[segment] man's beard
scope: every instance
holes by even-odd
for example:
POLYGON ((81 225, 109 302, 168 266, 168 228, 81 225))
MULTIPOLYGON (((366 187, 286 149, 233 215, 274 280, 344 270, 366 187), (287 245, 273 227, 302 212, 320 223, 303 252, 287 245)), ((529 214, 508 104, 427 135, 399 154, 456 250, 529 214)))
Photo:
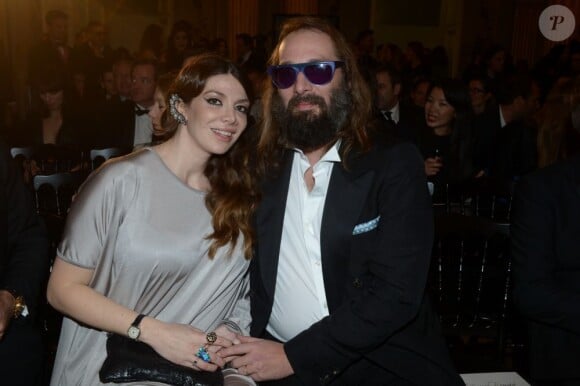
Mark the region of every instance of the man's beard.
POLYGON ((343 128, 352 106, 351 95, 343 84, 332 93, 330 100, 330 107, 328 107, 324 99, 317 95, 294 96, 289 102, 286 109, 280 95, 275 93, 272 100, 272 116, 279 129, 282 142, 293 148, 297 148, 306 153, 320 148, 331 143, 337 139, 337 133, 343 128), (315 113, 311 111, 295 111, 296 105, 305 102, 318 106, 319 112, 315 113))

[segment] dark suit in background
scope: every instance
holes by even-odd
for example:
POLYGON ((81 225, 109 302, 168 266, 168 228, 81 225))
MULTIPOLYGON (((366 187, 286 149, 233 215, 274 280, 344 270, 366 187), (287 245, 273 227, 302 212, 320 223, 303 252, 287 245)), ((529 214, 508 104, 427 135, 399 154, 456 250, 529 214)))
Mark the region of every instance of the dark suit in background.
POLYGON ((93 141, 95 148, 116 147, 128 149, 133 149, 135 130, 135 104, 130 100, 126 100, 122 101, 117 95, 106 102, 102 102, 100 106, 96 109, 97 114, 94 120, 95 124, 93 128, 93 141))
POLYGON ((25 188, 20 175, 16 172, 6 146, 0 142, 0 289, 11 290, 24 297, 30 315, 11 320, 7 330, 0 342, 0 383, 4 385, 17 386, 30 386, 42 384, 43 354, 40 327, 37 321, 40 305, 45 302, 43 293, 45 281, 48 274, 48 244, 45 232, 35 212, 29 191, 25 188))
POLYGON ((518 120, 508 123, 502 128, 501 124, 498 105, 475 117, 473 121, 474 143, 474 163, 477 170, 485 170, 487 174, 495 178, 510 179, 524 175, 536 169, 537 165, 536 134, 535 128, 531 126, 522 120, 518 120))
MULTIPOLYGON (((407 143, 387 147, 378 144, 370 153, 351 155, 347 161, 348 171, 340 162, 334 165, 326 198, 321 229, 321 253, 325 291, 330 314, 286 343, 283 348, 296 374, 279 382, 263 383, 267 385, 363 385, 388 384, 393 375, 404 380, 402 384, 431 385, 449 385, 462 384, 451 363, 439 329, 439 323, 424 294, 433 238, 433 220, 422 160, 415 147, 407 143), (354 232, 356 225, 377 221, 376 226, 359 233, 354 232)), ((263 189, 263 198, 257 212, 257 250, 251 266, 252 336, 271 338, 266 330, 274 300, 281 238, 292 163, 292 151, 287 151, 279 175, 268 180, 263 189)))
POLYGON ((532 379, 547 385, 580 385, 580 161, 579 157, 534 172, 521 180, 517 186, 514 204, 512 231, 512 249, 514 268, 514 297, 516 304, 529 323, 530 351, 530 367, 532 379))

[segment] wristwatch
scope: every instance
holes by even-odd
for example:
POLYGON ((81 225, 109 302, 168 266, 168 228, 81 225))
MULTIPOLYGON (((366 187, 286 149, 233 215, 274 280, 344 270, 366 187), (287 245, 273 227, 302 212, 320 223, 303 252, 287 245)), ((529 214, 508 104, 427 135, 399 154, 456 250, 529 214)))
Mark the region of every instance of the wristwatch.
POLYGON ((127 332, 128 337, 134 340, 138 340, 139 337, 141 332, 139 325, 142 320, 145 316, 144 314, 139 314, 128 329, 127 332))
POLYGON ((8 292, 13 296, 15 300, 14 304, 13 313, 13 318, 16 319, 20 317, 25 317, 29 314, 27 305, 23 296, 18 294, 15 290, 9 289, 4 289, 8 292))

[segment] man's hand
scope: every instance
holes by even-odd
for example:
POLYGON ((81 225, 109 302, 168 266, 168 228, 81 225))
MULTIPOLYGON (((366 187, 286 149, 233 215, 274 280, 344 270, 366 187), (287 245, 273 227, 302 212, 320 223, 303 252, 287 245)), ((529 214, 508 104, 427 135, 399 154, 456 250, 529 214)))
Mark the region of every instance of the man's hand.
POLYGON ((10 292, 4 290, 0 290, 0 340, 1 340, 8 327, 13 316, 13 312, 15 303, 15 300, 13 296, 10 292))
POLYGON ((283 344, 277 342, 249 337, 239 336, 240 344, 225 348, 217 353, 224 358, 225 362, 231 362, 232 367, 237 368, 240 374, 251 376, 256 381, 261 381, 281 379, 291 375, 294 373, 283 348, 283 344))

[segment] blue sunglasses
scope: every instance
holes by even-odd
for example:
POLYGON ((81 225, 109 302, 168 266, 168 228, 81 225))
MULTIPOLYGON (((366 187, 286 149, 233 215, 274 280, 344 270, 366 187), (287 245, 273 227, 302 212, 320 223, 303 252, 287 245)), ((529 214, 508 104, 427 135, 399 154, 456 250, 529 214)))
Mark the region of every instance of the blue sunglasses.
POLYGON ((301 71, 310 82, 317 85, 323 85, 332 81, 334 75, 335 69, 344 65, 344 61, 318 61, 316 62, 301 63, 273 66, 268 66, 267 73, 271 76, 273 84, 279 89, 285 89, 291 87, 296 81, 298 75, 301 71))

